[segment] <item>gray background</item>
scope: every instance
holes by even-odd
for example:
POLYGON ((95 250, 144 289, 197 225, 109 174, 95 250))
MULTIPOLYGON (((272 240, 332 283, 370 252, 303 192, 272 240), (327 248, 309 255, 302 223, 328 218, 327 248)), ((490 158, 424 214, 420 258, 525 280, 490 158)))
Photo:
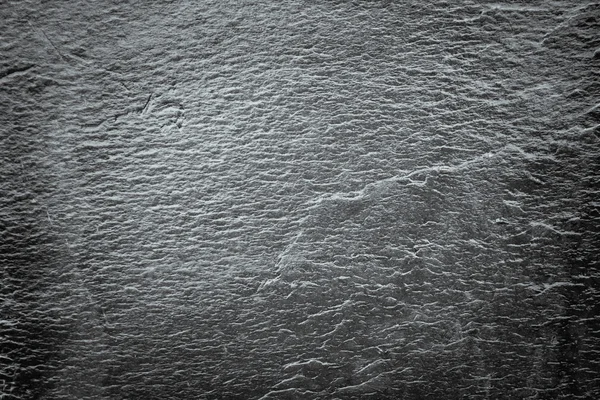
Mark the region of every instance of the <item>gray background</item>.
POLYGON ((600 398, 599 249, 598 27, 600 4, 589 1, 298 1, 8 1, 0 3, 0 231, 1 239, 0 398, 11 399, 591 399, 600 398))

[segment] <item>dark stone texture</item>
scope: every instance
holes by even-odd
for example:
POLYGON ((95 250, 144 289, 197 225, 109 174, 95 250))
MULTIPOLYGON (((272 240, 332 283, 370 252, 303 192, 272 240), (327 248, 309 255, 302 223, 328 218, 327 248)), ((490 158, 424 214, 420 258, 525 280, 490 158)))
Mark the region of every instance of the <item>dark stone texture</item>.
POLYGON ((0 2, 0 284, 0 399, 600 399, 600 242, 598 26, 600 7, 595 2, 543 1, 219 1, 6 1, 0 2))

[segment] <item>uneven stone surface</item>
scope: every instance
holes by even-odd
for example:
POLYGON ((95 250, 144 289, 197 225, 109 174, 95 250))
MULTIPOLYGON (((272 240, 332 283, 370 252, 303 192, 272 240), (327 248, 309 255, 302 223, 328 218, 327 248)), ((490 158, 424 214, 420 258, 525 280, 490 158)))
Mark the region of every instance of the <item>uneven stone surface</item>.
POLYGON ((592 1, 249 1, 4 1, 0 3, 0 258, 0 399, 600 399, 600 295, 598 74, 600 5, 592 1))

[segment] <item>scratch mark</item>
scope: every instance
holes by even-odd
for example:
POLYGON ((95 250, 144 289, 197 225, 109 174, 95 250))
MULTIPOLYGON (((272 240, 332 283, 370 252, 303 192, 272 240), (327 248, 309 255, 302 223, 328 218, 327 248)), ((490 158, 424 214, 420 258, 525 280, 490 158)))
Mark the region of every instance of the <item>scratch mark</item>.
MULTIPOLYGON (((46 34, 43 29, 39 28, 41 29, 39 30, 46 39, 55 50, 61 59, 65 62, 67 62, 67 61, 63 55, 46 34)), ((37 31, 37 30, 28 20, 28 23, 32 28, 33 29, 37 31)))
POLYGON ((148 108, 153 95, 153 93, 151 93, 148 98, 144 106, 141 111, 141 114, 144 114, 147 110, 148 108))

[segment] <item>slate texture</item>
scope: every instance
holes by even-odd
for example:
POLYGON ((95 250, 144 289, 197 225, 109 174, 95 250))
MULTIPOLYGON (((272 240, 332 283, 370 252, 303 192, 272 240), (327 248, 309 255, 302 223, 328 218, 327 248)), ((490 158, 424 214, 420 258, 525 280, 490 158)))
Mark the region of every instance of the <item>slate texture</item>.
POLYGON ((600 4, 592 1, 291 1, 74 1, 8 0, 0 2, 0 399, 600 399, 599 81, 598 77, 600 4))

